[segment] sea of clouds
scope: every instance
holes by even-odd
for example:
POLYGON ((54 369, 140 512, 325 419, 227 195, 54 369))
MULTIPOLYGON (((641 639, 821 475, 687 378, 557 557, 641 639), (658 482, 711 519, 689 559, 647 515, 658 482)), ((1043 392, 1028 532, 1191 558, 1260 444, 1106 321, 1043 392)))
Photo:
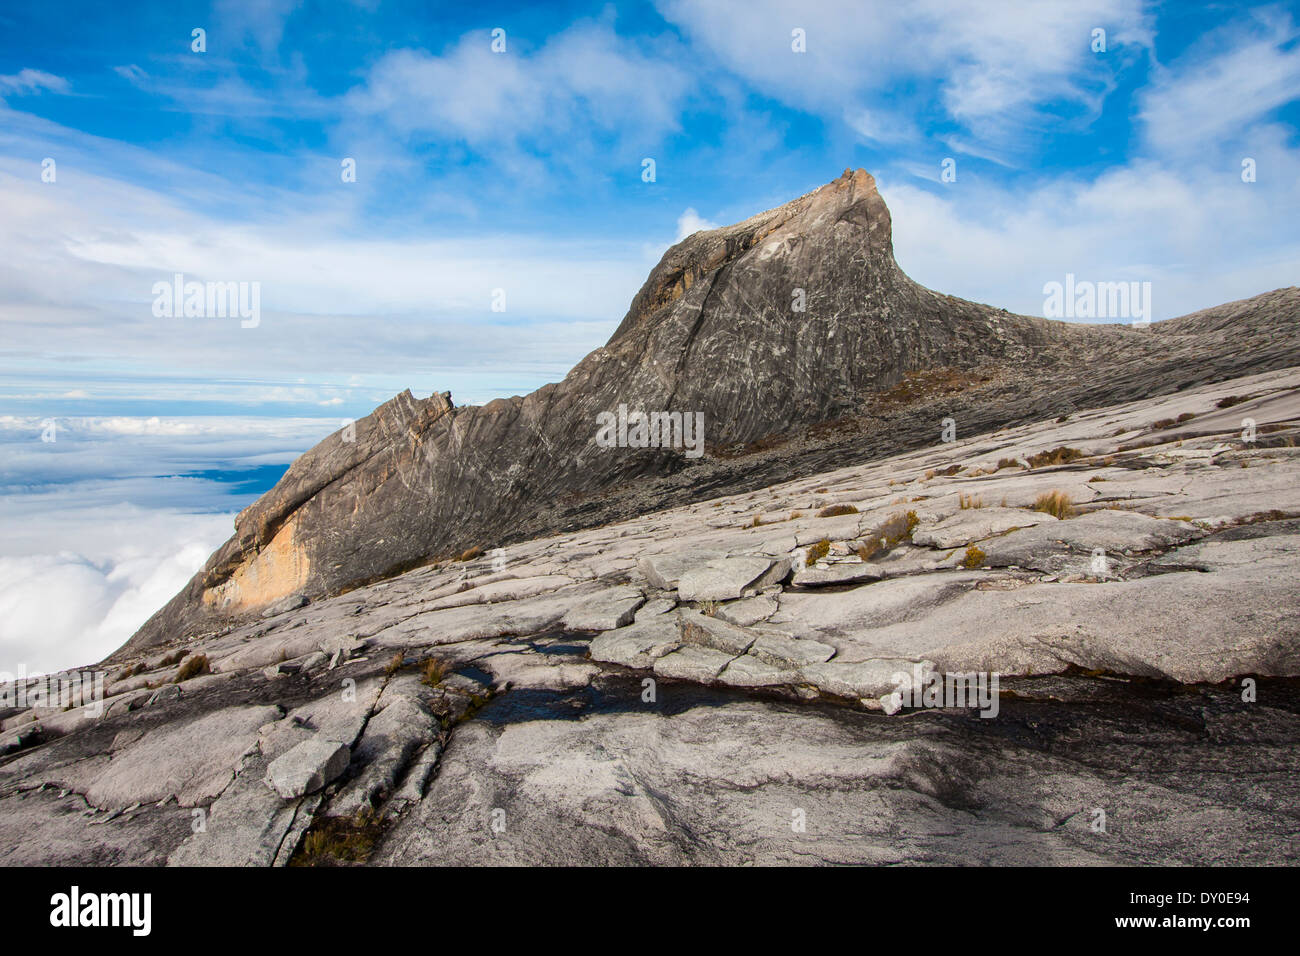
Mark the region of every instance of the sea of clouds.
POLYGON ((235 514, 258 496, 281 469, 312 444, 339 427, 338 419, 262 419, 250 417, 117 417, 53 419, 53 442, 48 419, 0 415, 0 664, 0 671, 46 672, 96 662, 117 648, 155 611, 168 601, 231 533, 235 514))

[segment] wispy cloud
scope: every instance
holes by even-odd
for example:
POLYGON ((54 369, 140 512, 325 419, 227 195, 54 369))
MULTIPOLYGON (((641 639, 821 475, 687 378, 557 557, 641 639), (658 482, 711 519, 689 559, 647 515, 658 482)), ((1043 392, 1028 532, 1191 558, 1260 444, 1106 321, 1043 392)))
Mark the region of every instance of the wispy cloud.
POLYGON ((64 78, 31 68, 24 68, 16 73, 8 75, 0 75, 0 96, 9 95, 23 95, 46 91, 58 93, 67 93, 71 87, 64 78))

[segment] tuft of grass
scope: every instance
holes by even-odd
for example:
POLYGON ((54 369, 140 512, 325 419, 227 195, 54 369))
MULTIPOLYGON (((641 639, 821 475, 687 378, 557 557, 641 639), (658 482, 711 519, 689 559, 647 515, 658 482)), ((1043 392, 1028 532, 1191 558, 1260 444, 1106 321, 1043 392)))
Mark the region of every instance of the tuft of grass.
POLYGON ((959 495, 959 506, 961 510, 979 509, 985 507, 984 501, 981 497, 974 495, 963 493, 959 495))
POLYGON ((1017 468, 1021 467, 1021 463, 1018 459, 1005 457, 999 459, 997 465, 997 470, 1000 470, 1004 468, 1017 468))
POLYGON ((805 566, 810 567, 814 566, 817 561, 825 557, 830 552, 830 543, 828 539, 824 539, 809 547, 806 557, 805 566))
POLYGON ((919 521, 915 511, 907 511, 906 513, 894 514, 875 530, 875 537, 883 539, 884 544, 887 548, 892 548, 905 541, 910 541, 914 530, 919 521))
POLYGON ((853 504, 835 504, 827 507, 818 512, 816 517, 822 518, 853 514, 857 514, 858 510, 853 504))
POLYGON ((385 675, 390 677, 400 669, 404 664, 405 660, 404 655, 401 651, 397 651, 389 661, 385 669, 385 675))
POLYGON ((373 851, 383 830, 383 821, 372 807, 363 807, 350 819, 326 817, 315 821, 290 861, 290 866, 328 866, 343 863, 364 863, 373 851))
POLYGON ((791 512, 790 516, 790 520, 795 520, 799 518, 803 517, 803 512, 796 510, 791 512))
POLYGON ((1196 418, 1195 413, 1186 412, 1177 416, 1175 420, 1176 423, 1182 423, 1196 418))
POLYGON ((1066 519, 1073 516, 1075 512, 1072 499, 1066 494, 1059 490, 1054 490, 1038 497, 1034 503, 1033 510, 1053 515, 1060 519, 1066 519))
POLYGON ((763 522, 760 514, 755 514, 750 522, 749 527, 759 527, 763 525, 763 522))
POLYGON ((714 600, 707 600, 699 603, 700 611, 706 616, 711 617, 715 617, 718 611, 722 606, 721 602, 714 600))
POLYGON ((173 683, 180 683, 198 676, 211 673, 210 661, 205 654, 199 653, 189 658, 182 664, 173 683))
POLYGON ((1064 464, 1079 458, 1087 457, 1085 452, 1075 448, 1064 446, 1059 446, 1055 449, 1041 452, 1027 458, 1030 467, 1034 468, 1064 464))
POLYGON ((976 569, 982 567, 986 558, 986 554, 976 544, 971 544, 966 549, 962 564, 966 569, 976 569))
POLYGON ((181 662, 186 655, 185 649, 179 649, 163 657, 158 663, 158 667, 169 667, 181 662))
POLYGON ((1220 400, 1216 404, 1216 408, 1225 409, 1240 404, 1248 400, 1247 396, 1230 395, 1220 400))
POLYGON ((864 562, 868 561, 879 552, 882 546, 881 539, 877 537, 871 537, 862 542, 857 549, 857 553, 860 559, 864 562))
POLYGON ((450 672, 451 668, 447 661, 436 657, 427 657, 421 665, 421 683, 430 687, 434 687, 441 683, 450 672))
POLYGON ((484 553, 482 547, 474 546, 461 553, 455 560, 459 562, 466 562, 471 561, 479 557, 484 553))

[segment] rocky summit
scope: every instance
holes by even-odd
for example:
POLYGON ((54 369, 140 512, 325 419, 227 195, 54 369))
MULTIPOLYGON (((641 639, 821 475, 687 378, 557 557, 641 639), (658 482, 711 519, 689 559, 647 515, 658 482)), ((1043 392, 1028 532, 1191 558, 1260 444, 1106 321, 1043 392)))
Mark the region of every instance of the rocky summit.
POLYGON ((475 409, 404 394, 302 456, 273 490, 239 516, 233 539, 88 685, 65 674, 9 686, 0 713, 0 862, 61 864, 1034 863, 1296 864, 1300 800, 1300 290, 1286 289, 1142 328, 1074 325, 1015 315, 927 291, 908 280, 892 261, 888 210, 861 170, 746 223, 689 237, 664 255, 611 340, 556 386, 475 409), (635 409, 705 415, 706 453, 598 441, 600 414, 618 435, 635 409))
POLYGON ((869 173, 847 170, 840 178, 794 201, 730 227, 697 233, 667 250, 609 342, 582 360, 561 383, 480 407, 456 407, 446 391, 421 400, 405 392, 301 456, 272 491, 237 516, 234 535, 127 646, 134 652, 176 636, 197 636, 244 622, 295 594, 315 600, 440 559, 603 523, 931 444, 948 416, 961 436, 1253 372, 1293 366, 1300 355, 1300 289, 1289 288, 1143 328, 1114 324, 1092 326, 1023 316, 930 291, 909 280, 893 260, 890 214, 869 173), (610 448, 600 440, 602 416, 619 416, 621 409, 702 419, 707 455, 680 442, 610 448))

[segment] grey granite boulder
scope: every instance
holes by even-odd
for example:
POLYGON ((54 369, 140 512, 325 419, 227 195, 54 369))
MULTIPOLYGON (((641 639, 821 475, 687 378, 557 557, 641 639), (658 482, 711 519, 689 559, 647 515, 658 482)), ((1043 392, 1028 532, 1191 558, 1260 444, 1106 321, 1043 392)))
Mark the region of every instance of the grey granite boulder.
POLYGON ((592 639, 589 649, 591 659, 625 666, 645 669, 653 667, 655 660, 678 647, 682 643, 679 622, 672 616, 659 616, 648 620, 605 632, 592 639))
POLYGON ((780 583, 788 574, 791 566, 788 559, 745 555, 715 559, 702 565, 692 567, 680 576, 677 587, 679 599, 683 601, 717 601, 730 600, 753 594, 771 584, 780 583))
POLYGON ((314 738, 300 743, 270 763, 266 775, 266 784, 284 799, 293 799, 319 790, 341 775, 347 768, 350 758, 350 749, 346 744, 325 739, 314 738))
POLYGON ((625 586, 609 589, 579 601, 563 617, 562 624, 565 628, 575 630, 606 631, 632 624, 637 610, 645 601, 643 594, 637 587, 625 586))

